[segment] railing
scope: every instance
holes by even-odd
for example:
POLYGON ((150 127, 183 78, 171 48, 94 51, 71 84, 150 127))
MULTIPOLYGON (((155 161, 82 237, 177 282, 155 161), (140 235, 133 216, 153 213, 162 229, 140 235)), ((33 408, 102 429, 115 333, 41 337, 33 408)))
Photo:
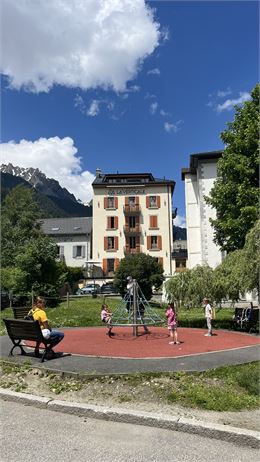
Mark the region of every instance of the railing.
POLYGON ((140 227, 140 225, 138 224, 136 224, 135 227, 130 227, 129 225, 125 225, 124 228, 124 233, 126 234, 130 234, 134 235, 135 234, 139 234, 141 232, 140 227))
POLYGON ((141 247, 139 246, 135 247, 137 248, 124 247, 124 254, 127 255, 131 255, 129 254, 135 255, 141 252, 141 247))
POLYGON ((129 214, 134 213, 132 214, 139 213, 140 213, 140 205, 138 204, 132 204, 130 205, 124 205, 124 212, 125 214, 129 214))

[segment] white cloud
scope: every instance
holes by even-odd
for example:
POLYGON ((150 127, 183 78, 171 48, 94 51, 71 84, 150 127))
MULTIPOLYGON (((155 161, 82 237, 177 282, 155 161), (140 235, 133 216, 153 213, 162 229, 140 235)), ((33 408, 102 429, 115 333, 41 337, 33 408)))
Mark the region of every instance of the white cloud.
POLYGON ((165 111, 166 110, 161 109, 160 111, 160 115, 163 117, 170 116, 172 115, 170 113, 165 111))
POLYGON ((87 111, 87 115, 92 117, 97 116, 99 112, 99 108, 100 102, 99 100, 94 99, 91 103, 88 110, 87 111))
POLYGON ((158 103, 156 102, 152 103, 151 102, 150 108, 150 112, 153 116, 155 114, 158 108, 158 103))
POLYGON ((80 157, 77 156, 77 149, 72 138, 66 137, 62 139, 56 136, 48 139, 43 138, 33 141, 22 140, 18 143, 12 141, 0 144, 1 162, 5 164, 11 163, 15 166, 28 168, 29 167, 37 168, 43 172, 48 178, 53 178, 60 182, 61 186, 66 188, 78 198, 87 203, 93 196, 91 184, 94 179, 94 175, 88 171, 82 170, 80 157))
POLYGON ((179 215, 178 214, 174 220, 174 225, 180 227, 185 228, 186 226, 186 218, 183 216, 179 215))
POLYGON ((155 68, 150 70, 146 73, 149 75, 160 75, 160 70, 157 68, 155 68))
POLYGON ((239 98, 235 99, 228 99, 222 104, 218 104, 216 110, 218 111, 216 112, 221 112, 227 110, 229 111, 233 109, 235 105, 238 105, 243 103, 251 99, 251 95, 247 92, 239 92, 239 98))
POLYGON ((140 69, 143 61, 147 56, 151 55, 158 45, 160 40, 165 40, 166 32, 159 33, 160 24, 155 21, 152 10, 144 0, 18 0, 2 0, 2 45, 3 51, 1 72, 8 76, 10 87, 16 89, 24 88, 33 92, 47 92, 55 85, 85 89, 101 87, 105 89, 111 88, 117 91, 124 91, 128 81, 132 80, 140 69))
POLYGON ((217 94, 218 95, 216 96, 221 98, 231 94, 232 92, 230 88, 226 89, 228 90, 218 90, 217 94))
POLYGON ((164 123, 164 128, 167 133, 173 132, 176 133, 180 130, 181 125, 183 122, 184 121, 180 120, 175 123, 171 123, 167 122, 164 123))

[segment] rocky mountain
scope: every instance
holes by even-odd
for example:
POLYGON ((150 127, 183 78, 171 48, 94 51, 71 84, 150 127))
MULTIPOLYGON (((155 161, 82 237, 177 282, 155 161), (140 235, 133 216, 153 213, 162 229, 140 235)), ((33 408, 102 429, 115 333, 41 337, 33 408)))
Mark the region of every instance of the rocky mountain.
POLYGON ((85 216, 92 216, 92 207, 86 206, 76 200, 75 196, 68 191, 67 189, 60 186, 59 182, 54 179, 50 179, 38 169, 30 168, 23 168, 15 166, 9 163, 8 165, 3 164, 0 166, 1 176, 1 196, 2 201, 8 193, 18 184, 22 184, 26 187, 35 189, 35 197, 38 204, 46 218, 49 217, 85 216))

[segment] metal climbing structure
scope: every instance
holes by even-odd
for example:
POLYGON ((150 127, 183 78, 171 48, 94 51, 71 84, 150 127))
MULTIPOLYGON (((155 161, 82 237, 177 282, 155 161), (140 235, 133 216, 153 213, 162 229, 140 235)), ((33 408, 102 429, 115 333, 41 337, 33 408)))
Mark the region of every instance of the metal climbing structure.
POLYGON ((155 310, 154 310, 146 299, 139 285, 136 280, 134 280, 130 291, 127 292, 124 298, 121 302, 116 308, 112 315, 111 324, 112 327, 120 326, 133 327, 133 336, 138 336, 138 327, 143 327, 145 332, 149 334, 148 326, 152 326, 161 324, 165 323, 165 319, 162 319, 155 310))

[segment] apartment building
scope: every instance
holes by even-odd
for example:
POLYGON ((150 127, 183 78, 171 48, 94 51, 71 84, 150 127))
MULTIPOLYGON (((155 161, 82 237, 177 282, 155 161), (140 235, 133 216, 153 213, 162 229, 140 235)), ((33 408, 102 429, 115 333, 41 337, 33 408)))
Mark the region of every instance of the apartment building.
POLYGON ((218 160, 222 155, 222 151, 207 152, 199 153, 190 155, 190 167, 182 169, 182 179, 185 183, 185 199, 186 213, 187 235, 187 246, 188 254, 187 267, 192 268, 197 265, 206 264, 213 268, 222 262, 224 255, 219 248, 214 242, 214 230, 210 223, 210 218, 216 218, 216 211, 209 205, 205 202, 205 196, 208 196, 217 177, 217 164, 218 160))
POLYGON ((91 257, 92 217, 69 217, 65 218, 57 218, 41 219, 41 228, 44 233, 52 238, 57 243, 57 258, 66 263, 67 266, 76 267, 84 267, 86 263, 91 257))
POLYGON ((101 266, 105 277, 112 277, 121 259, 130 254, 145 253, 157 258, 159 263, 163 266, 165 277, 173 274, 174 270, 171 257, 173 241, 172 224, 172 196, 175 185, 174 181, 156 178, 150 173, 102 174, 101 170, 97 170, 95 179, 92 184, 93 188, 93 260, 101 266))

